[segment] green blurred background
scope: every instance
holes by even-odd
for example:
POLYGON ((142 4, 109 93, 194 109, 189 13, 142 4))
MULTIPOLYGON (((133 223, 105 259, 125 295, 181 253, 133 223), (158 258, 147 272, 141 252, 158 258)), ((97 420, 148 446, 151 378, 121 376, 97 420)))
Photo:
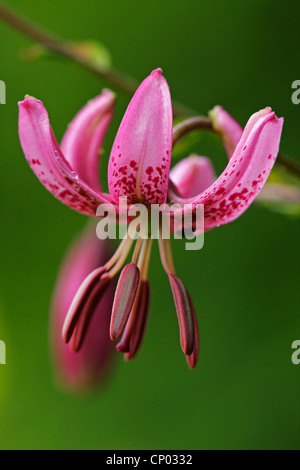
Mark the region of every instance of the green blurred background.
MULTIPOLYGON (((58 140, 77 110, 109 84, 67 60, 49 58, 38 62, 23 61, 19 53, 32 42, 0 22, 1 63, 0 77, 7 85, 7 104, 0 107, 1 197, 1 260, 0 337, 7 345, 7 365, 0 365, 0 448, 8 449, 299 449, 299 367, 291 362, 291 343, 299 337, 299 220, 275 213, 255 204, 238 220, 206 234, 204 248, 198 252, 185 251, 183 243, 176 241, 174 255, 178 273, 188 287, 195 303, 200 328, 201 348, 199 364, 195 370, 189 370, 180 348, 177 319, 167 278, 162 270, 156 246, 151 260, 150 275, 153 295, 149 327, 142 349, 134 361, 125 364, 120 354, 113 374, 104 388, 90 398, 73 396, 59 390, 54 384, 48 349, 48 310, 53 287, 62 257, 71 240, 85 224, 86 218, 70 210, 49 194, 36 179, 24 159, 17 135, 17 102, 28 93, 44 101, 58 140)), ((45 27, 70 40, 96 39, 103 42, 112 54, 114 66, 141 81, 153 68, 162 67, 174 97, 204 115, 216 104, 223 105, 243 126, 252 113, 268 105, 285 118, 281 150, 299 160, 300 107, 291 103, 291 83, 299 78, 299 5, 291 0, 214 1, 194 0, 109 1, 99 0, 42 2, 37 0, 13 0, 8 3, 45 27)), ((212 157, 218 171, 225 166, 226 156, 218 140, 203 137, 196 150, 212 157)), ((105 161, 129 97, 119 92, 114 120, 106 140, 105 161)))

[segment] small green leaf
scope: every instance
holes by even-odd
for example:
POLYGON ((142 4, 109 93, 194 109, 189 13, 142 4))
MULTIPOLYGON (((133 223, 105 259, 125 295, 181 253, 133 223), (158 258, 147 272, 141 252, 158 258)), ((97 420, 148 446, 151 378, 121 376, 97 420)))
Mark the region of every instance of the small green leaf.
POLYGON ((292 175, 286 171, 275 165, 270 174, 268 180, 268 182, 285 184, 291 186, 299 187, 300 189, 300 179, 292 175))
MULTIPOLYGON (((85 41, 68 42, 67 46, 76 56, 88 61, 89 63, 106 71, 111 67, 112 63, 111 55, 107 48, 100 42, 93 40, 83 40, 85 41)), ((43 44, 38 43, 26 48, 21 49, 20 55, 23 60, 34 61, 45 59, 63 59, 60 55, 50 50, 43 44)))
POLYGON ((300 202, 291 202, 283 201, 285 202, 279 201, 264 201, 257 198, 256 202, 263 206, 267 209, 273 212, 292 217, 300 217, 300 202))
POLYGON ((104 44, 100 42, 93 40, 86 40, 78 42, 73 42, 69 43, 69 45, 77 55, 78 55, 89 61, 92 64, 102 69, 103 70, 107 70, 111 67, 112 63, 112 58, 110 53, 104 44))
POLYGON ((299 217, 300 215, 300 180, 275 166, 270 174, 268 179, 255 201, 270 210, 279 213, 290 216, 299 217))
POLYGON ((32 62, 40 60, 44 58, 57 58, 58 56, 45 47, 43 44, 37 43, 36 43, 27 48, 22 48, 20 51, 20 56, 23 60, 32 61, 32 62))

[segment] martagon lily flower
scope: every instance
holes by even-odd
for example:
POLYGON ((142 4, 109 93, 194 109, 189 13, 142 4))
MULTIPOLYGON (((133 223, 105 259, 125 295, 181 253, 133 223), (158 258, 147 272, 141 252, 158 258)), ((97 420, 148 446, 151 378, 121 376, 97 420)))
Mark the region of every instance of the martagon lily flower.
MULTIPOLYGON (((84 214, 97 216, 97 207, 104 204, 114 209, 121 220, 123 198, 133 204, 142 204, 150 210, 151 206, 175 202, 176 210, 167 213, 174 219, 184 215, 185 211, 194 212, 199 205, 204 205, 204 229, 208 230, 236 219, 247 209, 261 189, 267 178, 277 156, 283 122, 270 108, 266 108, 251 116, 242 134, 238 125, 221 107, 215 108, 213 119, 215 130, 220 133, 230 158, 229 162, 222 174, 216 179, 209 160, 204 157, 192 156, 180 162, 170 171, 173 134, 172 105, 169 87, 160 69, 155 69, 141 84, 134 95, 126 111, 113 144, 108 165, 108 180, 109 194, 102 192, 98 180, 99 150, 112 114, 114 96, 108 89, 85 106, 72 122, 60 147, 57 143, 50 125, 47 112, 41 101, 28 97, 20 103, 19 132, 22 147, 30 166, 47 189, 68 206, 84 214)), ((133 237, 125 237, 110 260, 92 271, 81 284, 70 306, 63 328, 63 337, 66 342, 72 341, 73 350, 79 350, 84 342, 90 321, 95 309, 95 300, 99 301, 113 278, 122 269, 114 297, 110 325, 110 339, 117 342, 116 349, 123 352, 127 360, 135 356, 142 342, 147 322, 150 298, 150 288, 147 274, 152 242, 151 236, 144 239, 138 233, 131 261, 124 266, 133 244, 133 237)), ((169 278, 179 324, 181 346, 190 368, 195 367, 198 358, 199 340, 197 320, 193 303, 185 286, 176 274, 171 252, 170 240, 162 237, 160 225, 159 247, 162 264, 169 278)))

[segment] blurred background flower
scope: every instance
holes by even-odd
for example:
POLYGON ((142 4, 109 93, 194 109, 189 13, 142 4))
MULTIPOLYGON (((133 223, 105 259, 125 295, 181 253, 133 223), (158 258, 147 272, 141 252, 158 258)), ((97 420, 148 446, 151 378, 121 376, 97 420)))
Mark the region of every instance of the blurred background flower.
POLYGON ((62 331, 65 318, 72 301, 79 287, 83 281, 93 270, 102 265, 109 259, 112 253, 112 248, 109 240, 98 240, 95 225, 91 223, 73 242, 65 255, 53 294, 50 319, 50 348, 52 355, 54 373, 58 385, 67 390, 79 393, 84 393, 97 390, 106 384, 106 377, 114 365, 113 360, 114 346, 109 337, 109 328, 115 288, 114 283, 110 284, 95 308, 82 348, 77 352, 72 351, 71 347, 62 341, 62 331))

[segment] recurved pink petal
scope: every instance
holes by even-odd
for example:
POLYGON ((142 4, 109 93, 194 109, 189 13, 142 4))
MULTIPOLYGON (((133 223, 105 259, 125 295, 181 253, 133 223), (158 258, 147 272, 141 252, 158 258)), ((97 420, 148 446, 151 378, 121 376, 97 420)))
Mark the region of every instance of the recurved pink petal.
POLYGON ((55 376, 59 383, 71 390, 86 390, 94 387, 103 379, 110 367, 114 352, 113 345, 109 337, 109 325, 114 293, 114 287, 113 282, 108 288, 96 308, 84 343, 80 351, 76 353, 72 352, 67 344, 63 342, 61 335, 62 327, 68 310, 79 286, 91 270, 95 269, 97 265, 105 263, 110 256, 111 252, 110 246, 106 240, 99 240, 96 236, 94 226, 90 226, 73 242, 66 255, 59 274, 53 294, 50 321, 50 347, 55 376))
POLYGON ((115 99, 114 93, 109 90, 104 90, 101 94, 87 103, 77 114, 69 125, 61 143, 61 150, 73 170, 78 174, 80 178, 92 188, 97 191, 101 191, 99 174, 100 162, 100 154, 105 136, 113 115, 113 106, 115 99))
POLYGON ((211 118, 213 126, 215 131, 219 133, 221 137, 228 154, 228 156, 230 159, 242 135, 243 130, 239 123, 232 118, 226 110, 220 106, 215 106, 212 111, 210 111, 209 115, 211 118))
POLYGON ((43 185, 59 200, 73 209, 81 213, 95 216, 97 207, 102 203, 111 203, 110 197, 94 190, 80 178, 78 174, 73 170, 63 155, 50 126, 48 114, 42 102, 34 98, 26 97, 25 100, 19 103, 19 134, 22 147, 26 158, 30 166, 43 185))
POLYGON ((172 107, 170 93, 168 85, 162 74, 161 69, 155 69, 142 83, 134 95, 127 109, 120 126, 111 151, 108 168, 108 179, 110 195, 115 202, 119 202, 119 197, 126 196, 130 202, 144 201, 154 204, 160 204, 166 201, 172 146, 172 107))
POLYGON ((250 205, 265 183, 276 159, 279 147, 283 123, 283 118, 277 118, 269 107, 251 116, 244 130, 241 138, 225 170, 211 186, 194 198, 185 199, 172 194, 173 201, 185 205, 185 211, 189 205, 193 207, 199 204, 204 204, 205 214, 205 230, 231 222, 241 215, 250 205))
POLYGON ((179 194, 184 198, 192 198, 209 187, 216 179, 215 173, 212 164, 208 158, 196 155, 192 155, 183 159, 172 168, 170 172, 170 179, 176 187, 179 194))

